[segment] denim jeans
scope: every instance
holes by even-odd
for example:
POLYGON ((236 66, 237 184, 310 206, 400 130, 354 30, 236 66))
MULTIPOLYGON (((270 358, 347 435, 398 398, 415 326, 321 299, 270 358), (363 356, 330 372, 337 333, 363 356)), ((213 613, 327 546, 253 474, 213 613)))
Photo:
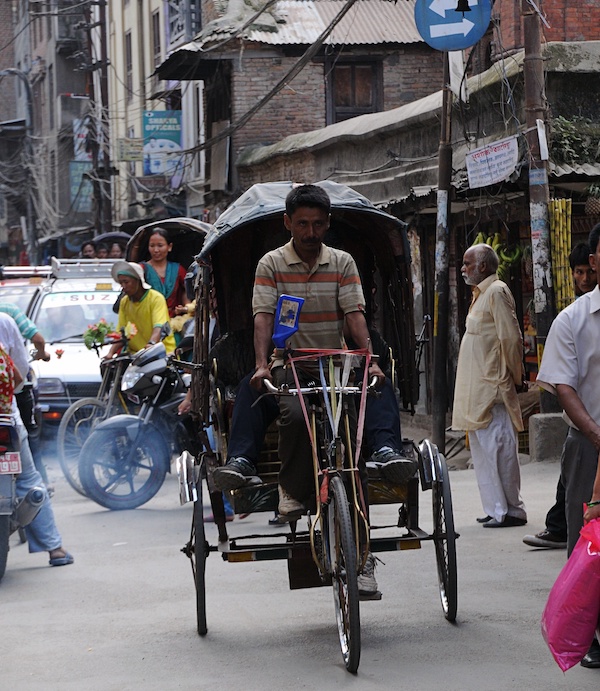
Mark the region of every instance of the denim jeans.
MULTIPOLYGON (((258 459, 268 427, 279 415, 279 407, 275 396, 263 396, 257 405, 253 405, 262 394, 250 386, 251 375, 247 375, 240 383, 237 391, 231 424, 228 451, 228 458, 241 456, 255 463, 258 459)), ((402 450, 402 441, 399 410, 393 387, 390 381, 387 377, 378 397, 367 397, 365 424, 365 452, 369 455, 385 446, 398 451, 402 450)), ((362 370, 357 370, 357 381, 362 381, 362 370)))
POLYGON ((41 508, 35 519, 25 528, 30 552, 50 551, 58 548, 62 545, 62 540, 56 526, 52 507, 40 474, 35 467, 34 461, 29 447, 27 431, 23 424, 19 419, 17 426, 21 443, 21 459, 22 471, 16 481, 16 492, 18 497, 25 496, 28 490, 36 486, 42 488, 45 494, 45 498, 41 508))

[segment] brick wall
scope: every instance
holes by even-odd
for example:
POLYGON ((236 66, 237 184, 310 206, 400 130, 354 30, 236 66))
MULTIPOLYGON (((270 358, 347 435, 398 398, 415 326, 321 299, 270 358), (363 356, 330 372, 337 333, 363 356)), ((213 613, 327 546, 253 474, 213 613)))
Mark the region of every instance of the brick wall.
MULTIPOLYGON (((233 149, 235 153, 247 145, 273 143, 289 135, 321 128, 325 125, 325 94, 323 80, 323 64, 309 63, 294 80, 287 85, 240 130, 233 136, 233 149)), ((296 62, 298 58, 284 57, 251 57, 252 50, 245 50, 242 61, 233 60, 232 89, 232 112, 234 121, 249 110, 268 93, 296 62)))
MULTIPOLYGON (((322 128, 326 123, 326 96, 323 61, 310 63, 233 137, 233 151, 238 152, 247 145, 270 144, 290 135, 322 128)), ((383 60, 384 98, 384 110, 389 110, 413 101, 442 88, 442 54, 418 43, 393 51, 383 60)), ((232 87, 232 112, 234 121, 251 108, 276 84, 297 61, 297 57, 253 57, 253 49, 246 48, 241 62, 233 60, 232 87)))
POLYGON ((441 89, 443 85, 442 75, 443 71, 442 53, 434 50, 424 44, 415 44, 406 46, 392 53, 383 62, 384 80, 384 110, 389 110, 409 103, 441 89))
MULTIPOLYGON (((567 41, 600 40, 600 3, 596 0, 540 0, 536 4, 540 7, 550 27, 542 25, 543 39, 548 42, 553 41, 567 41)), ((512 52, 523 47, 523 39, 521 13, 521 0, 496 0, 492 12, 499 22, 502 45, 495 44, 495 55, 500 52, 502 46, 506 52, 512 52)))

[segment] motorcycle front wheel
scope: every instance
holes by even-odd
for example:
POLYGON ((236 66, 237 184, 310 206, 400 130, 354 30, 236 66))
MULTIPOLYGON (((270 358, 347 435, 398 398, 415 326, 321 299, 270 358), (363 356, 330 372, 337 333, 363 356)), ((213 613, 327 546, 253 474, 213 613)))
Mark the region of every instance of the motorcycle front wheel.
POLYGON ((123 430, 95 430, 82 447, 79 459, 79 475, 83 489, 88 497, 102 506, 111 510, 135 509, 152 499, 162 486, 169 464, 169 451, 161 435, 153 430, 146 430, 134 440, 123 430))

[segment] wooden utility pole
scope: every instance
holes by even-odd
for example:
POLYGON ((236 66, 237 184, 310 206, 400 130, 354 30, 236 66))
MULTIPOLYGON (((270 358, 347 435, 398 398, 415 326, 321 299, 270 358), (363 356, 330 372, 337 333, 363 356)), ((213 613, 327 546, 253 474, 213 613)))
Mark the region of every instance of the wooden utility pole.
MULTIPOLYGON (((555 314, 551 259, 551 249, 548 212, 549 192, 547 162, 541 159, 540 152, 539 130, 545 128, 547 111, 546 106, 544 65, 541 50, 541 18, 536 7, 527 0, 521 0, 521 12, 523 17, 524 37, 524 71, 527 138, 529 157, 529 200, 533 271, 535 325, 537 337, 537 360, 540 365, 547 336, 555 314)), ((543 390, 540 397, 540 412, 545 413, 560 411, 556 398, 543 390)))
POLYGON ((546 119, 545 77, 541 45, 541 19, 537 10, 528 0, 521 0, 521 13, 523 17, 524 37, 524 71, 527 138, 529 157, 529 200, 533 266, 534 304, 537 338, 538 363, 540 362, 546 338, 552 321, 555 315, 553 296, 551 264, 551 253, 548 210, 549 194, 547 162, 541 159, 538 126, 545 127, 546 119))
POLYGON ((448 406, 448 374, 447 370, 448 352, 449 268, 450 200, 452 163, 451 126, 452 102, 452 93, 450 87, 449 62, 448 53, 443 51, 443 95, 440 142, 438 152, 438 178, 434 292, 433 371, 432 440, 438 447, 441 453, 445 453, 445 439, 446 417, 448 406))

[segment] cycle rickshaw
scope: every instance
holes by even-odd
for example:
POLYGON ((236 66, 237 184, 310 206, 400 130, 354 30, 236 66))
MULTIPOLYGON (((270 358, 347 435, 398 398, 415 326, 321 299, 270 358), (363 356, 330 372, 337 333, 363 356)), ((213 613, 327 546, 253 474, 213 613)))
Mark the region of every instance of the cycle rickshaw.
MULTIPOLYGON (((197 258, 195 343, 192 379, 192 409, 199 418, 205 451, 199 458, 183 457, 178 461, 182 501, 194 501, 191 537, 182 550, 191 560, 196 590, 197 629, 200 636, 207 633, 205 578, 207 556, 216 551, 228 562, 278 559, 287 562, 290 589, 333 585, 339 637, 346 669, 355 673, 360 657, 359 596, 355 581, 368 549, 371 553, 419 548, 422 542, 434 542, 440 597, 445 618, 454 622, 457 609, 456 538, 446 460, 427 439, 417 445, 408 439, 402 440, 404 455, 418 459, 418 472, 404 484, 392 484, 376 474, 368 479, 368 505, 389 505, 394 521, 381 526, 369 525, 357 469, 361 415, 369 382, 350 382, 341 363, 345 352, 298 353, 298 357, 321 357, 321 371, 329 369, 329 376, 316 377, 315 385, 276 391, 281 395, 297 395, 305 401, 307 429, 312 442, 316 497, 308 514, 279 533, 228 536, 222 496, 215 488, 211 477, 215 468, 226 461, 230 419, 237 384, 254 368, 251 298, 256 264, 264 253, 290 240, 282 219, 291 182, 255 184, 221 215, 207 235, 202 252, 197 258), (216 545, 208 542, 203 519, 202 478, 206 477, 218 538, 216 545), (431 534, 419 527, 420 490, 432 492, 433 528, 431 534), (351 439, 346 417, 354 395, 360 423, 355 441, 351 439), (213 345, 209 339, 215 319, 221 336, 213 345), (211 451, 206 430, 214 429, 215 448, 211 451)), ((387 373, 405 410, 413 410, 417 395, 409 247, 404 223, 374 207, 366 198, 342 184, 326 181, 318 183, 328 192, 332 202, 330 231, 324 242, 342 248, 354 256, 363 282, 367 320, 387 345, 387 373)), ((277 510, 277 433, 274 428, 267 433, 258 467, 261 484, 234 490, 229 498, 236 513, 277 510)))
MULTIPOLYGON (((57 433, 57 449, 60 464, 66 479, 72 488, 80 494, 85 495, 79 476, 78 465, 81 448, 97 425, 104 420, 119 414, 135 412, 136 407, 121 394, 120 387, 121 378, 130 362, 130 356, 125 353, 104 364, 98 359, 102 379, 96 396, 78 399, 69 407, 63 416, 57 433)), ((177 262, 187 268, 202 248, 205 236, 211 226, 199 220, 181 217, 150 222, 140 227, 128 240, 126 252, 126 260, 136 262, 142 262, 149 259, 148 244, 155 227, 163 227, 169 231, 173 246, 169 259, 177 262)), ((97 344, 93 346, 99 358, 109 348, 97 344)), ((123 233, 114 233, 106 236, 117 240, 122 239, 123 233)), ((126 347, 126 341, 123 336, 120 342, 126 347)), ((115 313, 113 323, 118 321, 115 313)))

